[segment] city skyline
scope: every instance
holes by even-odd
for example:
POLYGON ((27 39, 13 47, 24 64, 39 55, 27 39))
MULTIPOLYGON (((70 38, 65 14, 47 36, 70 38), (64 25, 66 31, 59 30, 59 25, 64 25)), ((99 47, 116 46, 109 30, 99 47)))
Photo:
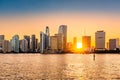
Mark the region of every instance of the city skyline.
POLYGON ((120 12, 119 7, 120 7, 119 3, 120 1, 116 0, 112 1, 113 0, 105 0, 97 1, 95 0, 91 1, 85 0, 87 1, 79 0, 70 0, 72 1, 64 0, 44 0, 38 1, 40 0, 32 1, 34 0, 29 1, 25 1, 19 0, 18 1, 12 0, 11 1, 7 0, 5 1, 1 0, 0 3, 0 34, 4 34, 9 41, 14 34, 18 34, 20 37, 20 39, 22 39, 24 35, 30 35, 35 34, 38 39, 39 39, 39 35, 40 31, 44 31, 46 26, 49 26, 51 35, 54 35, 58 30, 59 25, 63 25, 64 24, 68 26, 68 42, 72 42, 73 41, 73 37, 77 37, 78 41, 78 42, 82 42, 82 38, 81 37, 85 35, 87 36, 91 36, 91 41, 92 41, 91 45, 94 46, 95 46, 95 38, 94 33, 99 30, 104 30, 106 33, 106 42, 108 42, 110 38, 119 38, 119 33, 120 35, 119 29, 120 25, 119 20, 120 22, 120 12), (113 32, 113 28, 114 26, 114 30, 113 32))

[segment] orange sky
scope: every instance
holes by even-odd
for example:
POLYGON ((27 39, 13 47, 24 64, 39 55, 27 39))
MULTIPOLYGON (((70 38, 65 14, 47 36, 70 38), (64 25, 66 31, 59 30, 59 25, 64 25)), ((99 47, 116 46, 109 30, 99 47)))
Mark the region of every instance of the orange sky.
POLYGON ((112 14, 92 13, 86 14, 88 13, 70 13, 66 14, 62 13, 58 14, 60 13, 53 14, 55 13, 51 14, 30 14, 18 15, 4 16, 0 16, 0 34, 5 34, 5 38, 7 39, 11 39, 11 37, 15 34, 16 34, 20 35, 20 39, 22 39, 24 34, 29 35, 36 34, 36 35, 39 40, 39 35, 40 31, 45 31, 45 27, 48 26, 50 27, 50 31, 51 35, 53 35, 58 32, 59 25, 60 25, 64 24, 68 26, 68 41, 73 41, 73 37, 77 37, 79 42, 80 40, 81 42, 81 36, 85 35, 84 34, 84 30, 86 30, 86 35, 91 36, 92 36, 92 44, 94 47, 94 33, 98 30, 104 30, 106 33, 107 40, 106 40, 107 42, 109 38, 119 38, 120 36, 120 17, 119 15, 112 14))

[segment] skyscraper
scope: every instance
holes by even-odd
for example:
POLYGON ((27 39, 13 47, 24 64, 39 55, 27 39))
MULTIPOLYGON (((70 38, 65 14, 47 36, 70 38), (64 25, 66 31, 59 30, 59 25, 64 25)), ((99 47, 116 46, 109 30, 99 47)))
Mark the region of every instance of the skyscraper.
POLYGON ((46 26, 46 32, 45 43, 46 49, 49 49, 50 47, 50 37, 49 28, 50 27, 46 26))
POLYGON ((12 38, 11 43, 11 47, 13 52, 15 52, 19 53, 19 36, 18 35, 14 35, 12 38))
POLYGON ((116 50, 114 49, 119 48, 119 39, 109 39, 109 50, 116 50))
POLYGON ((2 51, 2 42, 4 39, 4 35, 0 35, 0 48, 2 51))
POLYGON ((31 38, 31 51, 34 52, 35 52, 35 46, 36 40, 35 35, 32 35, 31 38))
POLYGON ((10 42, 7 40, 3 40, 2 43, 2 49, 3 53, 6 53, 11 51, 10 48, 10 42))
POLYGON ((95 34, 95 48, 98 49, 105 49, 105 32, 103 31, 97 31, 95 34))
POLYGON ((45 37, 46 35, 42 32, 40 32, 40 53, 44 53, 45 49, 45 37))
POLYGON ((63 49, 65 50, 66 49, 67 41, 67 25, 60 25, 59 28, 58 34, 61 33, 59 34, 63 34, 63 49))
POLYGON ((50 35, 49 28, 50 27, 46 26, 46 35, 49 36, 50 35))
POLYGON ((38 39, 36 39, 35 42, 35 49, 37 52, 38 46, 38 39))
POLYGON ((52 36, 50 37, 51 41, 50 39, 51 49, 52 53, 56 53, 58 49, 58 37, 56 36, 52 36))
POLYGON ((63 51, 63 35, 59 33, 60 34, 55 34, 55 35, 57 38, 57 44, 58 50, 59 52, 63 51))
POLYGON ((24 35, 24 39, 26 39, 28 43, 28 52, 30 49, 30 36, 24 35))
POLYGON ((28 41, 26 39, 22 39, 21 41, 20 39, 20 48, 21 52, 27 52, 28 50, 28 41))
POLYGON ((83 50, 88 51, 90 50, 91 46, 91 36, 82 36, 82 46, 83 50))
POLYGON ((0 41, 4 40, 4 35, 0 35, 0 41))

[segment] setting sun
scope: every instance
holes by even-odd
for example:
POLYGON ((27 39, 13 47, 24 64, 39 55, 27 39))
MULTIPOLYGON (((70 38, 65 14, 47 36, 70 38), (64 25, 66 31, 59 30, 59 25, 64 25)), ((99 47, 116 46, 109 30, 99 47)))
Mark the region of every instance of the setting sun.
POLYGON ((77 45, 78 50, 79 49, 82 48, 82 43, 78 42, 77 45))

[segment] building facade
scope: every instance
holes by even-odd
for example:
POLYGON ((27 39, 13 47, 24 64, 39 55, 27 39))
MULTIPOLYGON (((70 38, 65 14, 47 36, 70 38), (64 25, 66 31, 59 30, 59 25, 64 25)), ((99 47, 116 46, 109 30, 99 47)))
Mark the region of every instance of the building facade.
POLYGON ((46 35, 42 32, 40 32, 40 53, 44 53, 46 48, 45 47, 45 39, 46 35))
POLYGON ((35 47, 36 41, 35 35, 32 35, 31 38, 31 52, 35 52, 36 46, 35 47))
POLYGON ((91 36, 82 36, 82 47, 84 51, 90 51, 91 47, 91 36))
POLYGON ((3 53, 11 52, 10 43, 8 40, 3 40, 2 43, 2 47, 3 53))
POLYGON ((63 34, 55 34, 55 35, 57 38, 57 45, 58 51, 61 51, 59 52, 63 51, 64 44, 63 43, 63 34))
POLYGON ((114 49, 119 48, 119 39, 109 39, 109 50, 116 50, 114 49))
POLYGON ((11 50, 14 52, 19 53, 19 37, 20 36, 16 35, 12 37, 11 42, 11 50))
POLYGON ((45 45, 47 51, 50 47, 50 31, 48 26, 46 26, 46 32, 45 41, 45 45))
POLYGON ((95 34, 95 48, 98 49, 105 49, 105 32, 103 31, 97 31, 95 34))
POLYGON ((0 52, 2 52, 2 42, 4 39, 4 35, 0 35, 0 52))
POLYGON ((22 39, 21 41, 20 39, 20 51, 23 52, 28 52, 28 41, 26 39, 22 39))
POLYGON ((30 36, 26 35, 24 35, 24 39, 26 39, 28 43, 28 51, 30 51, 30 36))
POLYGON ((57 52, 58 48, 58 40, 57 36, 51 36, 50 39, 51 39, 50 44, 51 44, 51 48, 52 50, 56 50, 57 52))
POLYGON ((60 25, 59 28, 58 34, 62 34, 63 36, 63 48, 65 51, 67 44, 67 25, 60 25))

